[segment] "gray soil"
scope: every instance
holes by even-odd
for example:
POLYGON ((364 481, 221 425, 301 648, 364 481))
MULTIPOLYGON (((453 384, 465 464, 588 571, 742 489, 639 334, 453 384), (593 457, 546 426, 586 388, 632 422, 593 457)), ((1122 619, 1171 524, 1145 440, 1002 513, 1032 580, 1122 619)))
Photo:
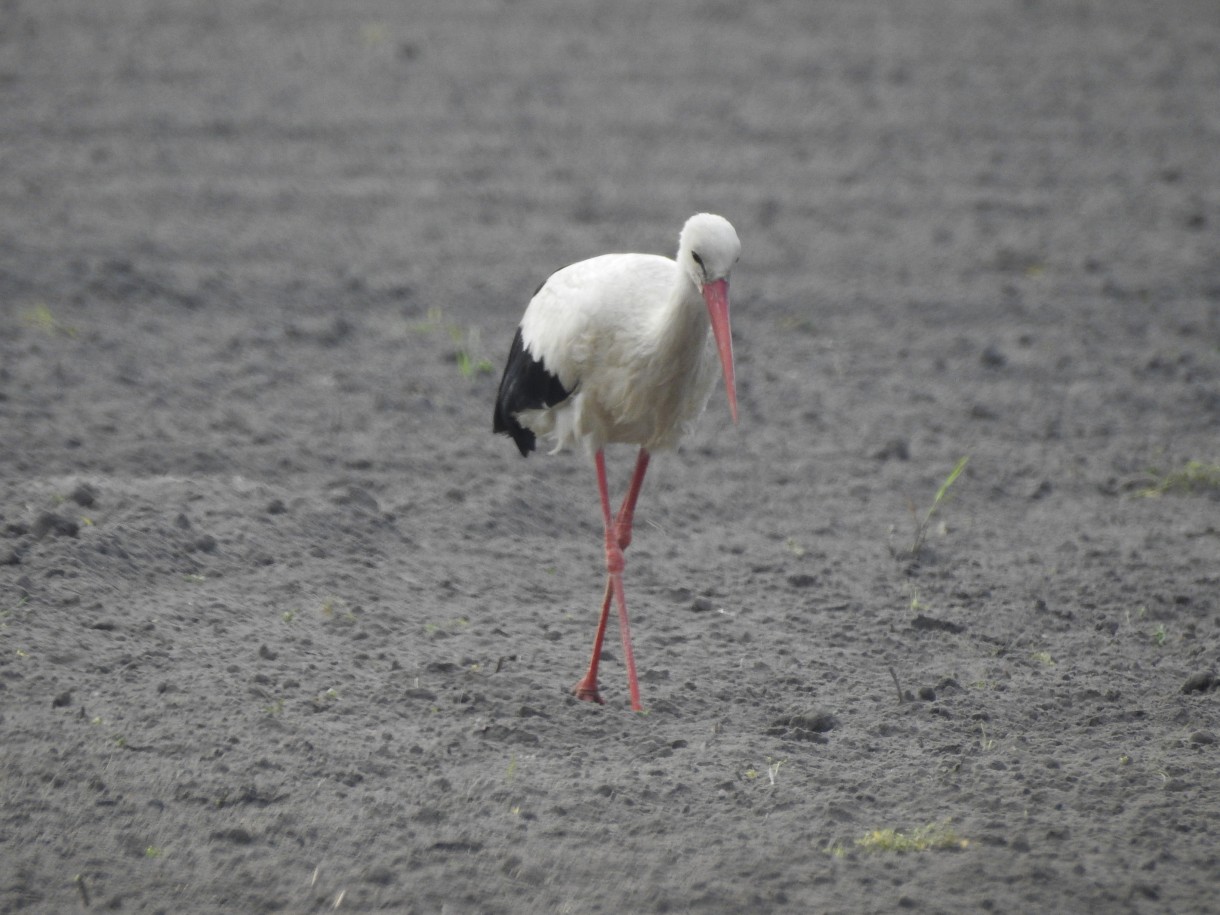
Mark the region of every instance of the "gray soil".
MULTIPOLYGON (((1212 0, 929 0, 925 2, 260 1, 6 0, 0 6, 0 912, 863 912, 1213 912, 1220 900, 1220 76, 1220 7, 1212 0), (701 209, 732 219, 745 246, 733 283, 741 424, 731 426, 721 391, 682 450, 653 462, 625 577, 647 715, 630 712, 617 635, 609 635, 599 708, 567 694, 587 663, 603 581, 600 519, 591 464, 583 454, 522 458, 489 428, 499 369, 529 294, 557 266, 609 250, 673 253, 682 221, 701 209)), ((625 484, 632 451, 610 451, 615 487, 625 484)))

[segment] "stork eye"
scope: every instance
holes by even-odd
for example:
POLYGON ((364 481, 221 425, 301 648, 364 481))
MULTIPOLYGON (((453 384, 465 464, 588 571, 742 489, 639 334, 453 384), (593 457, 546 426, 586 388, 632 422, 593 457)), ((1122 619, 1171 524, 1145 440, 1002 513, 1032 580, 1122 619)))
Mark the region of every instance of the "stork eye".
POLYGON ((705 267, 702 259, 698 253, 692 251, 692 258, 701 268, 705 267))

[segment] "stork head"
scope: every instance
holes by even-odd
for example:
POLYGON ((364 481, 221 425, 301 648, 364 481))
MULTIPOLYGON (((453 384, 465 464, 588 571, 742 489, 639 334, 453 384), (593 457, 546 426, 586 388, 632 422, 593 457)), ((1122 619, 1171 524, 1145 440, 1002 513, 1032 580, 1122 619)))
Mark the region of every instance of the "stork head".
POLYGON ((737 422, 737 407, 728 293, 730 272, 740 256, 741 244, 733 227, 724 217, 700 212, 688 219, 680 234, 677 262, 680 269, 700 291, 706 304, 724 375, 732 421, 737 422))

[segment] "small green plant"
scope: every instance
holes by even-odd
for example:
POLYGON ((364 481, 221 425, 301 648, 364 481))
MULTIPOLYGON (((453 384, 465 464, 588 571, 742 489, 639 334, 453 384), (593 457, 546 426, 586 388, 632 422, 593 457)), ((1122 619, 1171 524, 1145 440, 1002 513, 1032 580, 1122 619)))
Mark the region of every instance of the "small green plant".
POLYGON ((470 621, 464 617, 460 617, 442 621, 438 623, 428 622, 424 624, 424 628, 425 634, 429 637, 435 637, 443 635, 450 635, 467 629, 470 625, 470 621))
POLYGON ((779 322, 779 326, 785 335, 799 333, 812 335, 816 333, 816 328, 812 320, 805 315, 801 314, 787 314, 780 317, 779 322))
POLYGON ((150 859, 161 858, 164 854, 163 849, 152 845, 148 845, 145 850, 145 857, 150 859))
MULTIPOLYGON (((766 773, 769 787, 774 787, 778 773, 781 767, 786 764, 787 759, 775 760, 771 757, 767 757, 766 773)), ((751 780, 755 780, 761 777, 762 773, 754 767, 749 767, 743 774, 746 779, 751 780)))
POLYGON ((9 606, 4 608, 0 608, 0 621, 7 621, 13 612, 28 602, 28 596, 21 596, 16 602, 9 606))
POLYGON ((445 320, 442 309, 433 307, 428 309, 425 319, 416 323, 413 327, 420 332, 429 334, 440 331, 447 333, 454 346, 453 357, 461 375, 466 378, 494 372, 494 364, 480 353, 482 349, 480 333, 477 327, 465 327, 445 320))
POLYGON ((76 886, 81 899, 82 904, 85 909, 89 908, 91 904, 91 898, 83 875, 79 874, 74 876, 73 881, 76 886))
POLYGON ((346 623, 352 623, 356 622, 356 615, 350 610, 340 613, 339 610, 340 599, 332 597, 325 600, 321 606, 320 611, 325 620, 337 620, 346 623))
POLYGON ((317 695, 312 699, 313 707, 316 709, 331 707, 340 700, 340 694, 336 689, 332 687, 317 695))
POLYGON ((391 36, 390 28, 385 24, 381 22, 368 22, 361 26, 361 36, 364 44, 371 47, 383 44, 389 40, 391 36))
POLYGON ((913 558, 917 558, 924 548, 932 521, 947 499, 950 489, 963 472, 970 458, 969 454, 959 459, 955 466, 941 484, 936 493, 932 502, 921 517, 912 506, 912 513, 915 518, 915 536, 908 553, 913 558))
POLYGON ((787 763, 786 759, 774 761, 769 756, 767 759, 767 772, 769 784, 772 788, 776 782, 776 777, 781 767, 787 763))
POLYGON ((1177 470, 1165 472, 1153 470, 1148 473, 1152 481, 1150 485, 1136 492, 1139 496, 1151 498, 1157 497, 1173 492, 1198 493, 1207 492, 1220 492, 1220 463, 1206 463, 1192 459, 1183 467, 1177 470))
MULTIPOLYGON (((461 345, 454 355, 460 374, 467 379, 480 374, 489 374, 494 372, 494 365, 489 359, 472 357, 470 350, 465 346, 461 345)), ((475 334, 472 330, 472 339, 475 334)))
POLYGON ((60 335, 72 338, 77 336, 76 328, 58 320, 45 303, 39 303, 24 311, 21 316, 22 323, 50 335, 60 335))
POLYGON ((1052 666, 1056 663, 1052 655, 1047 651, 1036 651, 1031 654, 1032 659, 1045 666, 1052 666))
POLYGON ((982 752, 990 752, 996 748, 996 740, 988 735, 985 726, 979 725, 980 737, 979 745, 982 752))
POLYGON ((1159 646, 1163 646, 1168 638, 1168 632, 1164 623, 1159 623, 1154 630, 1152 636, 1154 642, 1159 646))
POLYGON ((929 824, 914 830, 908 834, 892 828, 887 828, 872 830, 854 842, 857 846, 868 851, 883 852, 919 852, 938 849, 961 850, 968 847, 969 841, 963 838, 951 827, 950 822, 946 821, 929 824))

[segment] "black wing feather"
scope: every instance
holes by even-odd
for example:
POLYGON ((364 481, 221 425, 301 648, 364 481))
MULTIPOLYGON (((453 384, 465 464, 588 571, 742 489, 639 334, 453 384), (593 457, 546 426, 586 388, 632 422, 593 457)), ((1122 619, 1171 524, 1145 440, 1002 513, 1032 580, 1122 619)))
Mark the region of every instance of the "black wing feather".
POLYGON ((524 346, 521 330, 517 328, 496 399, 493 424, 493 432, 511 435, 523 458, 536 448, 536 435, 518 421, 517 414, 523 410, 544 408, 560 403, 569 397, 571 392, 564 388, 558 377, 547 370, 543 360, 534 358, 524 346))

